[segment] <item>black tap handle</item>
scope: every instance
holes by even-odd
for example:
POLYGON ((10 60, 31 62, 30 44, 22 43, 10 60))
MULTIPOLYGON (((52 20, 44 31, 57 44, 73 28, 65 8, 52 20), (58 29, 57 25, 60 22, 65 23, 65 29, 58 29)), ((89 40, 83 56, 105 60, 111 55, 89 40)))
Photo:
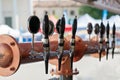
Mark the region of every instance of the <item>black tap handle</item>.
POLYGON ((73 22, 72 29, 72 38, 75 39, 75 36, 77 28, 77 16, 76 16, 73 22))
POLYGON ((110 27, 108 22, 107 24, 106 31, 107 41, 106 42, 107 46, 106 55, 106 60, 108 60, 109 48, 109 35, 110 27))
POLYGON ((100 31, 100 38, 103 38, 105 31, 105 27, 103 23, 104 22, 101 22, 100 31))
POLYGON ((33 34, 37 33, 39 31, 40 27, 40 21, 38 17, 34 15, 35 16, 30 16, 28 20, 28 28, 29 32, 31 32, 33 34))
POLYGON ((60 34, 60 39, 63 39, 64 35, 65 27, 65 19, 64 14, 60 22, 60 30, 59 28, 60 34))
POLYGON ((44 56, 45 66, 45 71, 47 75, 48 73, 48 68, 49 54, 50 54, 49 51, 49 37, 48 39, 49 33, 49 19, 46 11, 43 22, 43 31, 45 38, 44 36, 44 40, 45 40, 43 44, 44 50, 44 54, 43 58, 44 56))
POLYGON ((56 29, 59 34, 60 34, 60 28, 61 24, 60 26, 61 20, 62 19, 59 19, 56 24, 56 29))
POLYGON ((48 74, 48 69, 49 57, 49 52, 46 56, 45 61, 45 73, 48 74))
POLYGON ((73 52, 71 56, 70 59, 71 57, 70 61, 71 63, 70 62, 71 66, 71 71, 73 68, 73 60, 74 54, 73 52))
POLYGON ((77 28, 77 18, 76 16, 73 22, 72 29, 72 34, 71 47, 70 59, 71 65, 71 70, 73 67, 73 61, 74 53, 75 41, 75 36, 77 28))
MULTIPOLYGON (((114 52, 115 48, 113 46, 112 51, 112 60, 114 57, 114 52)), ((115 44, 114 43, 114 45, 115 45, 115 44)))
POLYGON ((93 28, 92 23, 88 23, 87 27, 87 31, 89 35, 92 33, 93 28))
POLYGON ((48 38, 49 32, 49 19, 46 11, 43 22, 43 32, 45 36, 45 38, 48 38))
POLYGON ((97 35, 99 34, 99 24, 97 23, 96 22, 95 27, 94 33, 97 35))
POLYGON ((61 68, 62 56, 61 54, 58 58, 58 70, 60 71, 61 68))
POLYGON ((113 38, 115 38, 116 28, 115 23, 113 26, 113 32, 112 35, 113 33, 113 38))
POLYGON ((115 44, 115 40, 116 28, 115 23, 113 26, 113 33, 112 31, 113 35, 112 48, 112 58, 114 58, 114 54, 115 44))
POLYGON ((58 49, 59 47, 60 49, 59 48, 58 60, 58 70, 62 69, 61 68, 61 65, 63 54, 64 41, 64 37, 65 25, 65 21, 64 14, 62 18, 60 21, 60 28, 58 25, 59 29, 59 39, 60 37, 59 41, 60 40, 58 49))
POLYGON ((110 28, 109 23, 107 23, 106 32, 107 37, 109 40, 109 34, 110 28))
POLYGON ((99 61, 101 61, 102 54, 102 50, 100 50, 99 55, 99 61))
POLYGON ((105 31, 105 27, 103 23, 104 22, 101 22, 100 31, 100 39, 101 37, 100 42, 100 48, 99 57, 99 61, 101 61, 101 59, 103 48, 103 38, 105 31))
POLYGON ((106 60, 108 60, 109 48, 107 48, 106 55, 106 60))

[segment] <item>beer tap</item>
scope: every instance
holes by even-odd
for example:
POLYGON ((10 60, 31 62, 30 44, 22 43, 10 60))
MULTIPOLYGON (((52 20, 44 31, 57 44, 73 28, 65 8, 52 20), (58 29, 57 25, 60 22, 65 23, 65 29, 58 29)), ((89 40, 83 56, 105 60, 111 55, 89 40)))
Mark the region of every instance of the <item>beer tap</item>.
POLYGON ((112 60, 114 58, 114 54, 115 44, 115 39, 116 27, 114 23, 113 27, 112 31, 113 29, 112 34, 113 39, 112 44, 112 60))
POLYGON ((89 35, 89 39, 90 41, 90 36, 92 32, 93 28, 92 23, 88 23, 87 27, 87 31, 89 35))
POLYGON ((48 64, 50 52, 49 43, 49 19, 46 11, 43 22, 43 26, 44 40, 43 40, 44 54, 43 55, 45 63, 45 71, 47 75, 48 73, 48 64))
POLYGON ((104 39, 105 27, 103 23, 104 22, 101 22, 100 31, 100 43, 99 56, 99 61, 101 61, 101 59, 103 48, 103 44, 104 40, 102 39, 104 39))
POLYGON ((64 35, 65 25, 65 21, 64 14, 62 18, 60 21, 60 25, 58 26, 59 28, 59 34, 58 47, 58 70, 62 69, 61 68, 61 64, 63 55, 64 41, 64 35))
POLYGON ((71 44, 71 48, 70 52, 71 50, 70 55, 71 66, 71 70, 73 67, 73 59, 74 55, 75 43, 75 36, 77 28, 77 16, 76 16, 73 22, 72 29, 72 35, 71 44))
POLYGON ((32 16, 30 16, 28 20, 28 29, 31 34, 32 32, 32 44, 30 45, 32 45, 30 53, 32 55, 30 57, 34 58, 35 56, 33 55, 37 52, 34 51, 34 34, 38 32, 40 28, 40 21, 38 17, 34 15, 32 16))
POLYGON ((99 24, 97 24, 99 23, 95 24, 95 28, 94 32, 97 36, 97 41, 98 41, 99 29, 99 24))
POLYGON ((106 32, 107 39, 106 43, 107 47, 106 52, 106 60, 108 60, 109 48, 109 32, 110 28, 109 23, 107 23, 106 32))

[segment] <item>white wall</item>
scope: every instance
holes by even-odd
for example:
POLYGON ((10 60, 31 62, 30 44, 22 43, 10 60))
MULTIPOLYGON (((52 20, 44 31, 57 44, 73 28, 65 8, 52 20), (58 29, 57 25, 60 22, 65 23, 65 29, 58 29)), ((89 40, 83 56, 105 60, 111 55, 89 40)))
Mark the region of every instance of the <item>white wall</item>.
MULTIPOLYGON (((31 15, 32 11, 32 5, 30 5, 30 4, 32 0, 2 0, 2 11, 3 15, 2 13, 3 17, 2 16, 3 20, 5 17, 12 17, 12 27, 15 29, 19 29, 19 27, 21 27, 26 28, 27 26, 27 20, 30 15, 31 15), (15 1, 16 4, 15 5, 13 1, 15 1), (18 22, 16 20, 17 18, 18 22)), ((4 19, 3 24, 5 24, 5 20, 4 19)))

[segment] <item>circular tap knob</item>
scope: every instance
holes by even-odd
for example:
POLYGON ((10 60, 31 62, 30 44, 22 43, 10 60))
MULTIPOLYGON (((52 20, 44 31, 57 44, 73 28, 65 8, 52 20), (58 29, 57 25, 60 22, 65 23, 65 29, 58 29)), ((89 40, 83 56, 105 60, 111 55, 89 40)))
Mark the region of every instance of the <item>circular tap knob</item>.
POLYGON ((92 23, 88 23, 87 27, 87 31, 89 35, 92 33, 93 28, 92 23))
POLYGON ((92 23, 88 23, 87 27, 87 31, 89 35, 89 39, 90 41, 90 36, 92 32, 93 28, 92 23))
MULTIPOLYGON (((49 31, 48 29, 48 35, 52 35, 54 32, 54 24, 50 19, 49 21, 48 25, 49 23, 49 29, 48 27, 49 31)), ((44 24, 42 30, 43 28, 43 34, 45 34, 45 26, 44 24)))
POLYGON ((99 23, 95 24, 95 28, 94 32, 97 36, 99 33, 99 24, 97 24, 99 23))
MULTIPOLYGON (((32 48, 30 54, 32 54, 36 53, 34 50, 34 34, 38 32, 40 28, 40 21, 38 17, 34 15, 32 16, 30 16, 28 20, 28 29, 30 33, 31 31, 32 35, 32 48)), ((35 56, 31 55, 32 58, 35 58, 33 57, 35 56)))
POLYGON ((34 15, 35 16, 30 16, 28 20, 28 28, 29 32, 31 32, 33 34, 37 33, 39 31, 40 25, 40 21, 38 17, 34 15))

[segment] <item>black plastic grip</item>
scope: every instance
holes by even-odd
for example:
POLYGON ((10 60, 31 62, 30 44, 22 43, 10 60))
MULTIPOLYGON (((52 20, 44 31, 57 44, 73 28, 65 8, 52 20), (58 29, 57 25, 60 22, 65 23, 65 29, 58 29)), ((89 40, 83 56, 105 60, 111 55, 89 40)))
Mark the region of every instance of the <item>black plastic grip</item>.
POLYGON ((100 36, 102 39, 105 32, 105 27, 103 23, 104 22, 101 22, 100 31, 100 36))
POLYGON ((44 17, 43 24, 43 33, 45 34, 45 38, 47 38, 49 34, 49 19, 47 13, 47 11, 44 17))
POLYGON ((38 17, 34 15, 35 16, 30 16, 28 20, 28 28, 29 32, 30 32, 34 34, 38 32, 40 28, 40 21, 38 17))
POLYGON ((65 19, 64 14, 60 22, 61 27, 60 25, 60 30, 59 30, 61 35, 60 36, 61 40, 64 36, 65 26, 65 19))
POLYGON ((110 28, 109 23, 107 23, 106 32, 107 38, 109 38, 109 34, 110 28))
POLYGON ((72 29, 72 38, 75 38, 75 36, 77 28, 77 18, 76 16, 73 22, 72 29))
POLYGON ((113 38, 115 38, 116 28, 115 23, 113 26, 113 32, 112 35, 113 33, 113 38))

